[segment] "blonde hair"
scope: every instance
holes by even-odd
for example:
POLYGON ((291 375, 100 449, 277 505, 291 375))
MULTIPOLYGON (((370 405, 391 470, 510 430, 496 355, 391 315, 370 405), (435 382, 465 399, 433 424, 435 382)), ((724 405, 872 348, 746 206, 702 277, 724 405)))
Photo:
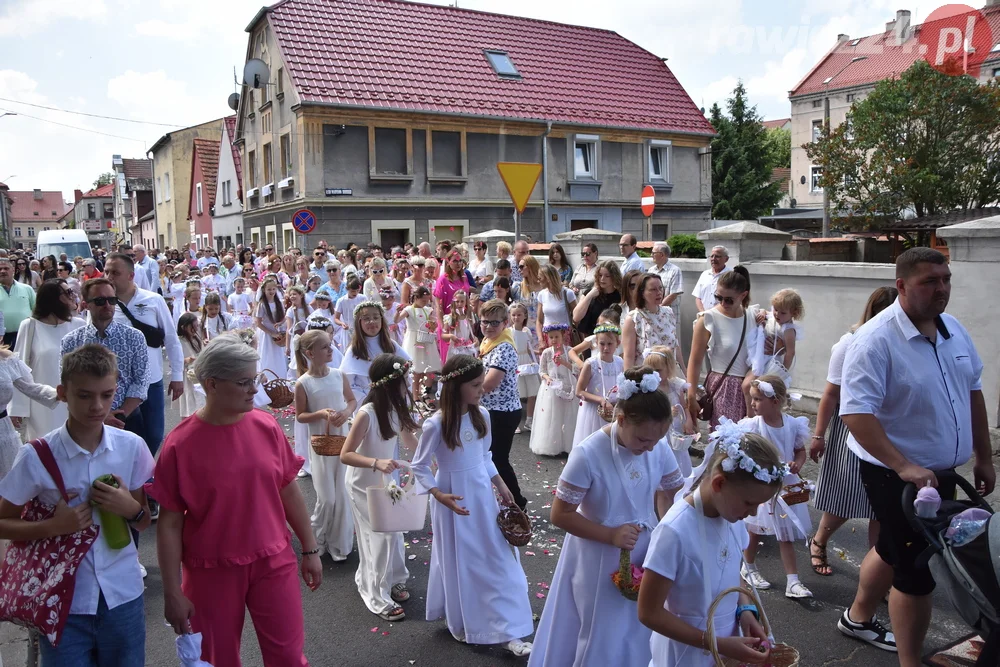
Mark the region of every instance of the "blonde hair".
POLYGON ((658 345, 650 348, 650 352, 643 363, 660 372, 662 379, 678 377, 678 367, 675 355, 673 349, 667 346, 658 345))
POLYGON ((505 241, 499 241, 496 245, 496 251, 498 255, 502 252, 506 252, 508 254, 512 253, 512 248, 511 244, 505 241))
MULTIPOLYGON (((753 473, 746 470, 739 466, 728 472, 721 466, 728 454, 724 447, 717 446, 704 471, 693 486, 698 486, 704 479, 718 473, 723 475, 727 480, 759 484, 771 487, 775 494, 782 488, 783 480, 780 476, 771 482, 764 482, 754 477, 753 473)), ((784 463, 778 450, 772 443, 762 436, 755 433, 745 433, 740 441, 739 448, 762 469, 767 470, 781 467, 784 463)))
POLYGON ((804 316, 804 304, 798 292, 793 289, 788 288, 777 291, 771 298, 771 304, 775 309, 786 310, 791 314, 793 320, 801 320, 804 316))
POLYGON ((786 404, 788 397, 788 391, 785 382, 776 375, 768 374, 756 378, 752 383, 752 387, 759 389, 759 386, 762 382, 770 384, 774 391, 774 397, 764 397, 776 401, 781 406, 786 404))
POLYGON ((535 285, 529 285, 528 279, 529 275, 536 281, 540 280, 539 272, 540 266, 536 258, 530 255, 526 255, 520 260, 524 265, 524 269, 522 272, 522 279, 520 291, 523 298, 535 291, 535 285))
POLYGON ((308 371, 310 364, 308 357, 305 354, 305 350, 312 350, 321 340, 325 335, 329 346, 329 334, 325 331, 321 329, 310 329, 298 337, 297 344, 295 351, 296 367, 298 376, 301 376, 308 371))
POLYGON ((452 304, 451 311, 448 316, 450 326, 455 327, 460 317, 454 305, 454 301, 460 294, 466 298, 466 305, 464 313, 460 318, 471 321, 472 317, 471 308, 470 310, 471 302, 470 296, 467 291, 463 289, 459 289, 454 292, 452 296, 452 304))
POLYGON ((562 288, 561 278, 558 269, 553 265, 547 264, 540 267, 539 281, 552 293, 557 296, 561 296, 562 288))
POLYGON ((480 307, 480 318, 487 318, 492 315, 497 316, 506 322, 508 318, 508 306, 501 300, 495 298, 484 303, 480 307))
MULTIPOLYGON (((508 307, 508 317, 512 319, 514 310, 523 311, 525 319, 524 325, 528 324, 527 323, 527 316, 528 314, 527 307, 523 304, 519 302, 515 302, 508 307)), ((513 323, 511 320, 511 324, 513 325, 513 323)))

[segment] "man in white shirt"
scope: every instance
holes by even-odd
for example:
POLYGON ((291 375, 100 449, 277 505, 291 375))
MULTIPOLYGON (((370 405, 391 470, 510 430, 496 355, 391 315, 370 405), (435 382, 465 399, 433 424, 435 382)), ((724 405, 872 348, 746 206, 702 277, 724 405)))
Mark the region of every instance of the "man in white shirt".
POLYGON ((659 241, 654 243, 652 251, 654 265, 648 271, 659 276, 663 285, 664 295, 661 305, 671 307, 676 315, 679 316, 680 297, 683 293, 683 281, 681 268, 669 261, 671 250, 666 242, 659 241))
POLYGON ((631 270, 636 270, 645 272, 645 264, 643 260, 637 253, 637 238, 632 234, 624 234, 621 238, 618 245, 622 255, 625 259, 621 267, 622 276, 631 270))
MULTIPOLYGON (((103 420, 108 417, 116 391, 118 366, 112 353, 100 345, 90 343, 63 357, 58 397, 68 405, 68 419, 64 425, 43 438, 68 491, 72 496, 68 507, 34 446, 20 448, 10 473, 0 481, 0 517, 4 526, 0 533, 1 539, 30 541, 72 535, 100 523, 102 511, 122 517, 133 530, 146 530, 151 522, 143 486, 153 473, 154 459, 139 437, 131 433, 104 425, 103 420), (34 499, 56 507, 54 517, 44 521, 22 521, 22 508, 34 499), (118 488, 94 481, 96 474, 114 474, 118 488)), ((137 549, 130 537, 122 548, 112 548, 105 537, 112 527, 102 525, 79 564, 71 601, 50 598, 44 602, 69 604, 69 615, 56 648, 42 635, 39 640, 43 665, 145 665, 144 587, 137 549)), ((70 562, 65 553, 58 558, 61 563, 70 562)))
POLYGON ((202 251, 202 257, 197 260, 197 267, 200 269, 204 269, 207 265, 212 264, 219 265, 219 261, 215 254, 214 250, 210 248, 207 248, 202 251))
POLYGON ((148 255, 145 247, 141 244, 135 244, 132 248, 134 255, 133 261, 136 267, 136 285, 141 288, 156 292, 159 287, 159 263, 148 255))
POLYGON ((109 256, 105 269, 105 275, 114 285, 119 302, 114 321, 136 328, 146 337, 147 345, 149 386, 146 400, 126 419, 126 429, 136 433, 145 440, 151 453, 155 455, 163 441, 165 425, 164 372, 161 347, 165 347, 170 365, 171 377, 168 388, 172 400, 177 400, 183 392, 183 355, 172 317, 162 296, 136 286, 133 279, 134 269, 132 261, 127 255, 116 253, 109 256), (150 335, 157 336, 156 329, 162 330, 159 336, 162 341, 161 345, 149 346, 150 335))
POLYGON ((844 612, 838 626, 843 633, 892 651, 884 631, 873 618, 882 594, 865 585, 882 560, 893 570, 889 610, 901 667, 918 667, 921 663, 922 645, 931 620, 931 596, 935 584, 928 567, 917 562, 928 544, 905 518, 900 501, 906 484, 940 486, 942 499, 954 492, 953 470, 975 456, 974 481, 981 496, 992 492, 995 482, 987 414, 981 383, 982 362, 965 328, 953 317, 944 313, 951 291, 951 273, 947 260, 939 251, 916 247, 901 254, 896 263, 897 301, 860 328, 854 335, 845 359, 840 414, 850 431, 848 446, 860 459, 861 477, 872 508, 881 526, 878 542, 862 563, 859 590, 852 606, 844 612))
POLYGON ((321 245, 317 245, 314 249, 311 263, 309 266, 309 273, 325 279, 326 275, 325 265, 328 260, 328 256, 327 249, 321 245))
POLYGON ((692 292, 696 302, 697 312, 703 312, 712 308, 716 305, 715 293, 717 289, 718 281, 722 274, 733 269, 725 265, 729 262, 728 250, 723 246, 714 246, 711 250, 709 257, 710 268, 704 271, 699 278, 692 292))

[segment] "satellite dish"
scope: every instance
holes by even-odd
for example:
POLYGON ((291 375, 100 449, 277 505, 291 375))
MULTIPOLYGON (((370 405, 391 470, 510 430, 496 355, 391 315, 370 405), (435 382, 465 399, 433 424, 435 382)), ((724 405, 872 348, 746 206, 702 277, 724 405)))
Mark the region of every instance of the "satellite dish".
POLYGON ((243 83, 254 88, 259 88, 267 84, 269 80, 269 67, 262 59, 254 58, 247 61, 244 68, 243 79, 243 83))
POLYGON ((238 93, 232 93, 228 99, 228 105, 232 110, 237 111, 239 106, 240 96, 238 93))

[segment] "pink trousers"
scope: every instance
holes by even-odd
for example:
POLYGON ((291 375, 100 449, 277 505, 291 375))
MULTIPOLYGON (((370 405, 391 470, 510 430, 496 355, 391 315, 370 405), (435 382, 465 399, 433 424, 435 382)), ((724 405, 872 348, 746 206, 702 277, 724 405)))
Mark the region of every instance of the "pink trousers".
POLYGON ((241 667, 240 650, 245 613, 249 608, 265 667, 309 667, 304 652, 305 630, 296 556, 290 544, 285 550, 273 556, 262 558, 248 565, 214 568, 182 568, 182 591, 196 608, 191 623, 193 631, 203 633, 202 659, 215 667, 241 667))

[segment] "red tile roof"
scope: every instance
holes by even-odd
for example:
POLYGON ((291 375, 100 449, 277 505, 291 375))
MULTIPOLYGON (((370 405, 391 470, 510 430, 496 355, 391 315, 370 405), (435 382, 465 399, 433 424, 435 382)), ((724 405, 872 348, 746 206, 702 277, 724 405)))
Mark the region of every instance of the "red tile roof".
POLYGON ((225 118, 225 126, 234 162, 238 185, 238 189, 237 198, 242 200, 242 174, 241 155, 239 149, 234 143, 236 139, 237 116, 235 114, 225 118))
POLYGON ((783 119, 765 120, 762 122, 763 126, 768 129, 775 129, 784 127, 787 124, 791 122, 791 118, 781 118, 783 119))
POLYGON ((153 179, 152 164, 152 160, 146 159, 123 159, 123 164, 124 174, 126 179, 153 179))
POLYGON ((214 206, 217 184, 220 141, 208 139, 194 138, 194 159, 192 165, 193 170, 195 165, 200 163, 202 172, 203 184, 209 207, 214 206))
POLYGON ((13 203, 11 209, 11 219, 15 221, 30 222, 54 222, 59 220, 69 208, 63 200, 62 192, 56 191, 44 191, 40 193, 41 199, 35 200, 33 191, 9 191, 9 196, 13 203), (36 211, 38 215, 34 215, 36 211))
MULTIPOLYGON (((837 44, 795 87, 790 93, 789 98, 822 92, 824 88, 823 81, 836 74, 837 79, 829 84, 830 90, 872 85, 882 80, 898 77, 920 58, 919 30, 932 28, 931 22, 910 27, 910 37, 900 45, 896 45, 894 33, 889 31, 856 39, 848 39, 837 44), (855 62, 838 74, 854 58, 866 55, 866 60, 855 62)), ((1000 37, 1000 5, 979 9, 991 27, 994 36, 1000 37)))
POLYGON ((82 195, 83 198, 112 198, 114 194, 114 184, 112 183, 90 190, 82 195))
POLYGON ((310 103, 555 122, 586 126, 631 128, 713 135, 713 129, 662 59, 611 31, 455 8, 393 0, 282 0, 257 16, 267 15, 283 56, 285 70, 305 105, 310 103), (523 79, 513 80, 498 77, 483 53, 488 48, 507 52, 523 79))

